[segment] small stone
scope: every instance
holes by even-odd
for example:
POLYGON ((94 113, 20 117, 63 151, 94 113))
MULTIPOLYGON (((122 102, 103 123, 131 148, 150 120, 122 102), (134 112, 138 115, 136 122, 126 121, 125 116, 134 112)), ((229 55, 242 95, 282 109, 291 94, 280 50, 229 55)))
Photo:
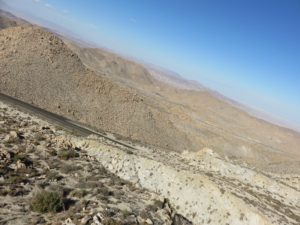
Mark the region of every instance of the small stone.
POLYGON ((154 223, 150 220, 152 219, 147 218, 145 221, 146 223, 152 225, 154 223))
POLYGON ((65 220, 63 224, 64 225, 75 225, 72 220, 73 219, 69 218, 65 220))
POLYGON ((0 160, 9 161, 11 158, 11 153, 7 152, 9 151, 3 150, 0 152, 0 160))
POLYGON ((97 216, 100 220, 101 222, 104 218, 102 214, 98 212, 97 215, 97 216))
POLYGON ((93 219, 94 224, 98 225, 102 225, 102 224, 97 216, 94 216, 93 219))
POLYGON ((10 131, 10 136, 15 139, 18 138, 18 135, 16 131, 10 131))
POLYGON ((6 135, 4 139, 4 142, 7 142, 11 140, 11 136, 10 135, 6 135))
POLYGON ((24 168, 26 168, 26 165, 25 164, 20 161, 22 160, 18 160, 16 163, 15 168, 13 169, 18 170, 24 168))
POLYGON ((26 127, 28 124, 28 122, 26 121, 22 121, 20 124, 21 127, 26 127))
POLYGON ((84 216, 81 220, 81 225, 85 225, 89 223, 88 222, 92 219, 91 216, 84 216))
POLYGON ((129 224, 137 224, 137 221, 139 223, 138 219, 133 215, 129 215, 131 216, 126 217, 126 222, 129 224))

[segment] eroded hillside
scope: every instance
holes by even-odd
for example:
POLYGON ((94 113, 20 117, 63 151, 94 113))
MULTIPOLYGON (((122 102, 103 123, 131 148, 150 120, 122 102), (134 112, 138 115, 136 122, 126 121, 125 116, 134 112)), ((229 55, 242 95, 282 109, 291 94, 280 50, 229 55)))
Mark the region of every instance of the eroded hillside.
POLYGON ((198 90, 196 86, 189 82, 184 82, 185 85, 172 85, 172 83, 181 83, 179 78, 175 80, 156 69, 156 75, 151 74, 151 69, 102 49, 78 47, 69 40, 62 40, 53 34, 35 26, 19 26, 1 30, 0 38, 2 47, 0 51, 1 80, 0 87, 1 91, 7 94, 90 126, 94 128, 119 135, 123 137, 157 147, 161 150, 186 151, 196 151, 205 147, 211 148, 222 155, 268 171, 287 173, 294 172, 300 173, 300 154, 299 150, 300 142, 300 134, 291 130, 274 125, 250 115, 221 96, 208 89, 202 87, 198 90), (194 88, 183 88, 190 85, 194 88))
POLYGON ((0 53, 1 81, 0 86, 1 92, 31 103, 40 107, 86 124, 96 128, 111 132, 131 139, 143 142, 163 148, 167 148, 180 151, 190 145, 188 140, 185 134, 177 129, 168 117, 168 112, 148 100, 131 88, 115 83, 108 79, 85 68, 76 54, 67 47, 64 42, 54 35, 42 29, 33 26, 29 27, 18 26, 0 30, 0 42, 2 46, 0 53))
POLYGON ((184 224, 189 225, 188 221, 174 211, 166 200, 155 193, 141 188, 137 185, 121 179, 104 168, 95 157, 88 155, 84 148, 76 148, 69 143, 69 133, 57 127, 30 115, 26 114, 0 102, 0 224, 4 225, 19 224, 47 224, 78 225, 99 224, 106 225, 139 224, 146 225, 155 224, 159 225, 168 224, 184 224))
MULTIPOLYGON (((135 145, 133 149, 99 136, 80 137, 67 132, 34 116, 22 112, 0 102, 0 121, 1 125, 0 136, 0 198, 1 202, 0 213, 0 224, 62 224, 66 225, 81 224, 117 224, 192 225, 212 224, 253 225, 295 225, 299 224, 300 202, 300 194, 299 190, 300 176, 296 174, 283 174, 266 173, 221 157, 212 150, 206 148, 194 153, 188 152, 181 153, 160 151, 135 145), (54 203, 48 199, 50 193, 56 197, 54 203), (51 204, 43 204, 45 195, 51 204)), ((133 144, 127 141, 128 146, 133 144)))
POLYGON ((233 158, 242 162, 246 162, 269 171, 281 171, 282 173, 299 171, 300 165, 300 154, 299 150, 300 140, 300 134, 296 132, 267 122, 257 118, 248 113, 246 108, 215 92, 191 81, 186 81, 171 72, 150 67, 146 67, 102 49, 88 48, 83 47, 79 44, 75 44, 70 41, 66 40, 67 45, 71 48, 88 67, 98 73, 117 83, 121 83, 136 90, 139 95, 149 99, 149 103, 168 113, 169 120, 173 122, 174 126, 185 134, 189 141, 186 149, 181 148, 181 151, 187 150, 192 151, 198 150, 204 147, 208 147, 212 148, 220 154, 233 158))
MULTIPOLYGON (((21 19, 16 17, 10 13, 2 10, 0 8, 0 29, 11 27, 17 26, 20 25, 27 25, 29 24, 25 21, 21 19)), ((2 4, 1 2, 0 4, 2 4)))

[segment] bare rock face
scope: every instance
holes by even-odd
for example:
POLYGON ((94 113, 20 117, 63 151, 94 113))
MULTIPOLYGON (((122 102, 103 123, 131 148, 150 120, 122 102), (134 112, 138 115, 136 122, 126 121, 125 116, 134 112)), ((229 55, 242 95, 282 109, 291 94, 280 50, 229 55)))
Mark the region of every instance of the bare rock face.
POLYGON ((142 96, 134 90, 111 81, 85 68, 76 54, 69 49, 60 38, 42 29, 32 26, 19 26, 0 30, 0 44, 6 48, 0 51, 0 88, 1 92, 33 104, 50 111, 84 123, 93 127, 123 136, 132 140, 137 140, 155 146, 179 151, 186 148, 191 144, 186 135, 177 129, 169 118, 167 112, 149 101, 146 97, 142 96))
POLYGON ((169 200, 171 207, 163 213, 172 214, 173 222, 188 224, 188 220, 195 224, 218 224, 251 225, 296 224, 299 219, 300 205, 300 194, 297 183, 300 179, 299 175, 293 174, 283 176, 279 174, 266 174, 243 165, 239 165, 221 157, 211 149, 205 148, 197 152, 171 153, 158 152, 150 149, 140 148, 130 154, 115 147, 107 146, 96 139, 91 138, 87 139, 71 138, 70 140, 73 145, 78 147, 85 146, 88 153, 98 159, 104 167, 113 173, 144 188, 154 191, 169 200), (186 219, 175 218, 170 208, 183 215, 186 219))

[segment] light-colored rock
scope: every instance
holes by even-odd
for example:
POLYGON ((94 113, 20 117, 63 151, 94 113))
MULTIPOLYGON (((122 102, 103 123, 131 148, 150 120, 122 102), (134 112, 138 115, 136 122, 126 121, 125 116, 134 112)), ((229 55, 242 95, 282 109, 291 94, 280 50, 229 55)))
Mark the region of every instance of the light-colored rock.
MULTIPOLYGON (((299 184, 300 180, 298 175, 285 174, 285 175, 264 174, 254 169, 230 160, 231 158, 223 159, 211 149, 204 149, 197 152, 186 152, 182 154, 170 152, 165 152, 138 146, 129 153, 128 149, 99 137, 97 139, 69 136, 64 131, 58 131, 53 137, 44 130, 40 129, 40 125, 29 124, 30 131, 26 129, 22 130, 26 135, 26 142, 34 143, 29 134, 36 133, 42 133, 51 144, 51 148, 69 147, 73 148, 78 147, 85 153, 74 161, 72 159, 62 163, 88 165, 85 169, 76 171, 77 177, 64 174, 64 182, 70 187, 75 187, 81 177, 90 177, 92 172, 96 172, 93 176, 104 168, 93 169, 97 164, 101 164, 114 174, 135 184, 130 187, 130 191, 122 186, 114 186, 113 191, 122 190, 122 197, 115 195, 109 197, 109 203, 98 202, 99 196, 93 196, 98 193, 93 191, 87 195, 91 203, 85 206, 87 210, 80 211, 84 215, 89 215, 94 224, 101 224, 105 218, 97 212, 103 212, 109 208, 119 208, 127 211, 128 206, 134 214, 141 204, 147 206, 152 202, 159 199, 161 202, 154 204, 155 211, 149 211, 151 222, 162 221, 164 225, 190 224, 188 220, 195 224, 221 224, 246 225, 267 224, 284 225, 288 224, 298 225, 300 210, 299 184), (135 193, 134 198, 124 203, 118 204, 130 195, 135 193), (176 218, 179 214, 187 218, 187 220, 176 218), (86 160, 93 157, 96 161, 86 160), (147 188, 147 194, 143 193, 147 188)), ((21 161, 17 161, 14 165, 8 150, 16 154, 24 141, 15 143, 12 148, 4 146, 6 150, 0 149, 0 157, 1 163, 8 160, 13 168, 25 168, 21 161)), ((50 164, 51 160, 48 148, 39 144, 36 149, 29 154, 32 160, 41 160, 50 164)), ((0 212, 8 214, 17 211, 27 218, 20 204, 11 204, 12 208, 0 208, 0 212)), ((111 177, 97 178, 96 182, 100 182, 106 186, 113 184, 111 177)), ((47 177, 45 173, 34 177, 36 181, 44 182, 47 177)), ((53 169, 42 163, 35 164, 41 172, 46 168, 53 169)), ((138 217, 137 220, 146 224, 146 220, 138 217)), ((126 217, 130 220, 134 217, 125 213, 126 217)), ((19 121, 19 115, 11 114, 19 121)), ((33 118, 38 124, 43 122, 33 118)), ((54 163, 54 170, 58 170, 54 163)), ((0 138, 4 139, 5 133, 0 138)), ((26 183, 26 189, 30 186, 26 183)), ((110 172, 108 176, 113 176, 110 172)))
POLYGON ((88 216, 84 216, 81 220, 81 225, 86 225, 92 218, 93 217, 86 215, 88 216))
POLYGON ((15 169, 17 170, 26 168, 26 165, 25 164, 20 161, 22 160, 17 160, 15 169))
POLYGON ((18 135, 16 131, 10 131, 10 136, 15 139, 18 138, 18 135))
POLYGON ((99 219, 97 215, 96 215, 94 216, 93 217, 93 223, 96 225, 102 225, 101 220, 100 222, 100 217, 99 219))
POLYGON ((64 222, 63 225, 75 225, 72 220, 71 218, 67 218, 64 222))
POLYGON ((147 224, 152 225, 153 225, 153 221, 152 223, 151 219, 147 218, 145 221, 147 224))
MULTIPOLYGON (((122 178, 138 184, 161 195, 170 200, 171 205, 179 213, 195 224, 219 224, 248 225, 265 225, 276 224, 282 217, 281 211, 270 213, 270 211, 264 211, 264 208, 258 208, 255 203, 251 207, 242 197, 252 198, 246 191, 240 190, 240 186, 250 189, 258 194, 262 193, 274 199, 281 196, 286 196, 285 203, 294 206, 299 205, 299 192, 281 184, 255 171, 231 163, 223 160, 210 149, 205 149, 191 155, 187 152, 182 155, 177 155, 178 161, 174 158, 170 160, 160 158, 161 162, 133 154, 129 154, 116 148, 110 147, 108 148, 96 141, 90 140, 89 141, 76 139, 74 143, 79 146, 88 146, 87 150, 89 154, 94 156, 109 170, 122 178), (226 177, 237 182, 235 186, 228 187, 226 177), (179 170, 182 161, 184 170, 179 170), (254 184, 258 185, 259 189, 251 186, 254 184), (233 195, 229 189, 230 187, 234 190, 233 195)), ((263 201, 254 197, 253 201, 263 201)), ((265 200, 262 204, 269 204, 265 200)), ((293 220, 291 217, 286 220, 293 220)), ((297 210, 292 213, 297 214, 297 210)), ((264 207, 273 207, 267 205, 264 207)))

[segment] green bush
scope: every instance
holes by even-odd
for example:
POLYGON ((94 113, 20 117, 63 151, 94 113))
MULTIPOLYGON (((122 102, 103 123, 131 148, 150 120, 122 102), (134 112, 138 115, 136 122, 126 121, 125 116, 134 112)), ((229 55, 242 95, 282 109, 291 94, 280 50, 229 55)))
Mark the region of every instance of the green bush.
POLYGON ((31 203, 31 207, 32 211, 38 212, 41 213, 54 212, 58 212, 62 210, 63 208, 63 200, 60 194, 56 192, 51 192, 43 191, 35 195, 31 203))

